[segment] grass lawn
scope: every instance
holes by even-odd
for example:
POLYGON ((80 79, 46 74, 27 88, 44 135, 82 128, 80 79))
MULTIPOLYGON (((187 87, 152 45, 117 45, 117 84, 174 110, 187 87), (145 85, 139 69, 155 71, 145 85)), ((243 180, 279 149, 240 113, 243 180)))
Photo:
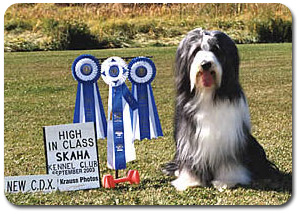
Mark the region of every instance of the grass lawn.
MULTIPOLYGON (((128 169, 139 169, 141 181, 139 186, 131 186, 127 184, 118 185, 116 189, 99 189, 68 192, 55 192, 48 194, 37 193, 33 194, 6 194, 8 200, 14 204, 82 205, 114 205, 118 204, 135 205, 184 205, 188 204, 205 205, 280 205, 286 203, 291 196, 292 152, 292 44, 258 44, 254 45, 238 45, 241 60, 240 79, 249 102, 252 124, 253 134, 264 147, 269 158, 284 172, 290 174, 279 184, 257 183, 220 192, 213 188, 191 188, 183 192, 178 192, 169 184, 173 178, 164 176, 160 170, 161 165, 172 159, 175 150, 173 136, 174 86, 173 64, 176 47, 75 51, 45 52, 25 52, 5 53, 4 96, 4 152, 5 176, 46 174, 42 126, 72 123, 77 83, 73 78, 71 72, 72 61, 80 54, 87 53, 98 57, 152 55, 157 68, 157 75, 152 84, 155 98, 163 130, 164 137, 151 140, 135 141, 137 160, 128 164, 128 169)), ((106 168, 106 140, 98 140, 101 175, 114 172, 106 168)), ((100 78, 98 82, 105 111, 107 111, 108 86, 100 78)), ((121 177, 126 172, 120 172, 121 177)), ((126 84, 130 87, 128 79, 126 84)))

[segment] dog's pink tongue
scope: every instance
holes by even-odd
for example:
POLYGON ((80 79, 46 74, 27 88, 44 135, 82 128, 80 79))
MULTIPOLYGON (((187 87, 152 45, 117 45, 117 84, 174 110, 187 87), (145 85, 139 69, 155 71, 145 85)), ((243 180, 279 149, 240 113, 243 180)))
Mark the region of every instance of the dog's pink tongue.
POLYGON ((213 80, 214 81, 212 76, 210 72, 206 71, 203 72, 202 80, 204 87, 209 87, 213 84, 213 80))

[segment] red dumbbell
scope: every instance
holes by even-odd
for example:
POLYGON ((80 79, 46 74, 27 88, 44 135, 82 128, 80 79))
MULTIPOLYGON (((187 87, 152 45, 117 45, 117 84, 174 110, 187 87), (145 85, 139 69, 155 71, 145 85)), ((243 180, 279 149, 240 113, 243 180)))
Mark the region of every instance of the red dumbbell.
POLYGON ((108 174, 109 175, 104 175, 102 181, 104 189, 105 188, 115 188, 115 184, 123 182, 125 182, 129 181, 130 184, 138 184, 140 183, 140 179, 139 174, 137 170, 129 170, 127 176, 127 177, 116 179, 114 179, 112 175, 108 174))

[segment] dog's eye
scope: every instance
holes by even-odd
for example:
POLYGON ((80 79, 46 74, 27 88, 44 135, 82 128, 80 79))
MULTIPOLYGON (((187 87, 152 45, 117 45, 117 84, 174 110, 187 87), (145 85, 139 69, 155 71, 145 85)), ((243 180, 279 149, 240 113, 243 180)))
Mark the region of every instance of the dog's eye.
POLYGON ((210 72, 212 76, 215 76, 216 74, 217 73, 213 70, 210 72))

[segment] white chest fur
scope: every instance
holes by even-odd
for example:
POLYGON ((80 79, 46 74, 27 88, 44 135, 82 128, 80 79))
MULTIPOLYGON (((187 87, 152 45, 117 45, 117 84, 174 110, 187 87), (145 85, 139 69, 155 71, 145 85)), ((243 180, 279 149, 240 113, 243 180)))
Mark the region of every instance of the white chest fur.
POLYGON ((198 149, 194 151, 193 157, 198 160, 203 159, 211 166, 216 166, 219 162, 223 161, 227 158, 235 158, 236 151, 241 148, 244 142, 244 138, 243 125, 246 125, 250 130, 250 118, 247 104, 244 99, 240 99, 236 102, 222 101, 215 103, 212 100, 212 96, 207 93, 202 93, 199 98, 197 105, 200 107, 196 113, 195 118, 197 125, 195 137, 196 140, 192 141, 198 149))

